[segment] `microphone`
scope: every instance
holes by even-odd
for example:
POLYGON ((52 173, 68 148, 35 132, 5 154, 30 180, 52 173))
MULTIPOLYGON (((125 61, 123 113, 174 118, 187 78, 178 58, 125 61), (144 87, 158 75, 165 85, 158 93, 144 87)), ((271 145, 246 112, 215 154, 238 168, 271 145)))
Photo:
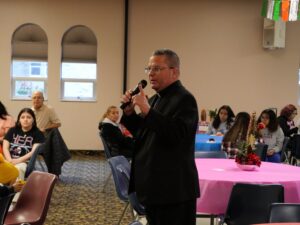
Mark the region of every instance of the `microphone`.
MULTIPOLYGON (((143 89, 144 88, 147 86, 147 81, 145 80, 141 80, 135 88, 131 93, 131 96, 133 96, 139 93, 140 91, 138 86, 141 85, 143 89)), ((122 103, 120 107, 122 110, 132 102, 130 100, 129 102, 123 103, 122 103)))

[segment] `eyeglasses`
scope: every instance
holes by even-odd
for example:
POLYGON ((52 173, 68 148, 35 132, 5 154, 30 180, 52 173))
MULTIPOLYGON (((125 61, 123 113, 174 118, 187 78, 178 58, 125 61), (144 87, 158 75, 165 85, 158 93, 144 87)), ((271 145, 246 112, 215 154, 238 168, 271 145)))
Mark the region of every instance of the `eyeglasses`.
POLYGON ((175 67, 147 67, 144 69, 145 73, 145 74, 149 74, 152 70, 155 74, 159 74, 162 70, 168 69, 167 68, 171 69, 175 67))

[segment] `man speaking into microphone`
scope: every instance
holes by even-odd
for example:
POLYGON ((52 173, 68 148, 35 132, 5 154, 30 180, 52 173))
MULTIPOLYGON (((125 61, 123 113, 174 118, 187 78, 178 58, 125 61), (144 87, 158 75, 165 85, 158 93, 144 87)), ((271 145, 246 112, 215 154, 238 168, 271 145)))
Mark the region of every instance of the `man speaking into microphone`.
POLYGON ((197 170, 195 165, 194 158, 195 135, 198 122, 198 112, 196 100, 193 96, 181 83, 179 79, 180 71, 180 60, 176 53, 171 50, 165 49, 161 49, 155 51, 150 58, 148 65, 145 69, 145 72, 148 76, 151 87, 157 93, 148 100, 141 85, 139 85, 139 93, 134 95, 131 91, 127 91, 122 97, 122 105, 126 103, 121 121, 131 132, 136 138, 135 148, 133 154, 130 179, 129 193, 136 192, 138 199, 145 207, 147 220, 150 225, 196 225, 196 199, 200 195, 197 170), (135 107, 139 107, 140 115, 135 112, 135 107))

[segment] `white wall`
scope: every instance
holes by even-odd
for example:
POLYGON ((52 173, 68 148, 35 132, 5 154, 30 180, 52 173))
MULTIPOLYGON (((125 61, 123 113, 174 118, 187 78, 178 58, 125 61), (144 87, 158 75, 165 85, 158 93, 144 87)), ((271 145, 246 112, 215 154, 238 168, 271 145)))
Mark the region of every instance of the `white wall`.
MULTIPOLYGON (((259 113, 263 109, 269 107, 281 108, 288 103, 297 104, 298 94, 298 84, 297 86, 300 46, 299 42, 300 34, 299 22, 288 22, 287 27, 285 49, 270 51, 262 49, 262 17, 260 16, 261 0, 217 0, 213 1, 207 0, 130 0, 129 29, 128 87, 134 87, 139 80, 146 78, 143 70, 152 51, 158 48, 170 48, 176 51, 181 58, 181 79, 186 87, 195 95, 198 102, 199 108, 213 109, 224 104, 230 104, 235 112, 245 110, 250 112, 255 110, 259 113)), ((69 149, 102 149, 99 141, 97 127, 100 117, 109 105, 118 105, 122 93, 123 59, 123 46, 124 4, 122 0, 42 0, 0 0, 0 25, 1 29, 0 44, 0 100, 5 104, 12 115, 16 117, 19 110, 23 107, 32 105, 30 101, 11 101, 10 96, 10 75, 11 37, 15 29, 23 23, 34 23, 40 25, 48 35, 49 77, 48 103, 54 107, 62 121, 61 131, 69 149), (98 41, 98 67, 97 102, 60 102, 60 78, 61 40, 63 33, 71 27, 79 24, 87 26, 94 31, 98 41)), ((151 95, 152 91, 147 86, 146 91, 151 95)))

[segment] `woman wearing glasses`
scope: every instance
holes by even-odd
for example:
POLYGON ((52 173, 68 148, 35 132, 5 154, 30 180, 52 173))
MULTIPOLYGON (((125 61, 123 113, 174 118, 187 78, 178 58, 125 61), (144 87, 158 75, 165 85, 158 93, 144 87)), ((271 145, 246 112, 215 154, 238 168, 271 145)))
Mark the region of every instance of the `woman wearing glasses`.
POLYGON ((278 123, 275 112, 271 109, 267 109, 263 111, 258 119, 258 124, 260 124, 261 129, 258 131, 263 141, 267 146, 268 144, 267 156, 266 161, 271 162, 275 162, 279 163, 280 161, 280 151, 281 151, 284 139, 284 134, 278 123))
MULTIPOLYGON (((287 143, 287 148, 291 150, 291 156, 295 156, 299 157, 300 153, 298 149, 300 149, 300 136, 296 134, 298 133, 298 128, 295 124, 294 119, 295 118, 297 114, 297 110, 295 106, 291 104, 289 104, 282 109, 280 115, 278 119, 279 124, 283 131, 285 136, 290 138, 288 144, 287 143)), ((291 157, 287 160, 291 161, 291 157)))

